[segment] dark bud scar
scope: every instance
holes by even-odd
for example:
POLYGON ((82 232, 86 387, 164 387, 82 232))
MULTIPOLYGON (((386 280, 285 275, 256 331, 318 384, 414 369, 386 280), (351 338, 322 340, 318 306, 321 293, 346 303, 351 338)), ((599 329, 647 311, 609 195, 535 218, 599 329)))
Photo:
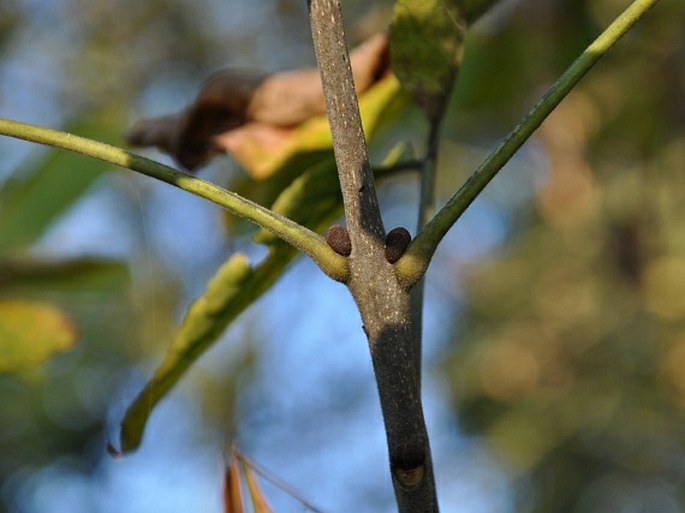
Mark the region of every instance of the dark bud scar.
POLYGON ((425 473, 425 462, 426 454, 424 449, 420 446, 416 444, 403 444, 391 451, 391 463, 395 477, 402 485, 409 488, 414 487, 421 483, 425 473))
POLYGON ((352 247, 350 238, 347 229, 339 224, 334 224, 328 229, 325 237, 328 244, 335 252, 343 256, 348 257, 351 253, 352 247))
POLYGON ((411 241, 411 236, 408 230, 402 227, 398 227, 390 231, 387 235, 385 241, 385 256, 387 261, 392 264, 396 263, 399 260, 406 250, 411 241))

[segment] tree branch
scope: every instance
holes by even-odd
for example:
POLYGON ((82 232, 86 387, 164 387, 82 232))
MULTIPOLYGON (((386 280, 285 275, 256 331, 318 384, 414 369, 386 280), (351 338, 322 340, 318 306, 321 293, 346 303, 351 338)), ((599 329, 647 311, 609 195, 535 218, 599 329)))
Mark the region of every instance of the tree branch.
POLYGON ((120 148, 85 138, 59 131, 0 118, 0 134, 39 143, 74 152, 132 170, 157 179, 204 198, 228 210, 232 213, 249 220, 265 228, 311 257, 328 276, 339 281, 345 281, 349 271, 347 263, 344 258, 334 252, 318 234, 243 197, 209 182, 120 148))
POLYGON ((574 62, 545 95, 492 153, 486 159, 447 203, 416 237, 400 260, 396 264, 398 273, 406 286, 411 287, 423 276, 438 245, 444 236, 467 208, 514 154, 589 70, 658 0, 635 0, 574 62))
POLYGON ((321 73, 325 101, 331 128, 334 150, 343 199, 346 221, 353 247, 362 252, 366 250, 368 236, 382 241, 385 233, 378 204, 372 171, 370 167, 366 143, 363 131, 345 36, 342 26, 342 17, 335 0, 312 0, 310 4, 310 13, 314 46, 321 73))
POLYGON ((379 210, 359 114, 338 0, 310 0, 310 9, 313 40, 322 79, 349 234, 351 242, 349 289, 359 309, 369 344, 383 415, 390 458, 390 471, 400 513, 434 513, 438 511, 430 450, 421 401, 420 371, 415 354, 409 290, 398 281, 394 266, 385 257, 385 233, 379 210))

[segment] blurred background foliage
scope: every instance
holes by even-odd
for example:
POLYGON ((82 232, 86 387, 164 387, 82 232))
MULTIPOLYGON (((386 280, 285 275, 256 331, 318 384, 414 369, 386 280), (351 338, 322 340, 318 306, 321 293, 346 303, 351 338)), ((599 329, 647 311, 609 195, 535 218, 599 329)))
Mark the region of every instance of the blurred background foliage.
MULTIPOLYGON (((520 487, 519 511, 554 512, 684 511, 685 505, 684 375, 685 277, 684 215, 685 199, 685 36, 681 30, 685 5, 667 1, 659 7, 570 95, 537 133, 535 144, 545 160, 534 198, 507 211, 513 225, 506 243, 486 259, 454 270, 460 276, 465 310, 452 328, 454 340, 442 367, 462 427, 497 454, 520 487)), ((501 121, 518 115, 515 98, 528 105, 531 96, 586 42, 623 2, 551 2, 537 10, 517 9, 496 37, 474 37, 475 53, 468 53, 456 109, 471 112, 475 105, 496 110, 501 121), (504 51, 505 66, 493 56, 504 51), (515 92, 500 87, 506 80, 515 92), (490 56, 480 61, 478 51, 490 56)))
MULTIPOLYGON (((685 3, 663 0, 574 91, 471 209, 437 255, 428 277, 428 307, 447 314, 426 319, 428 403, 449 404, 455 417, 431 424, 444 511, 624 512, 684 510, 685 300, 684 198, 685 146, 685 3), (508 483, 503 501, 492 501, 492 478, 484 479, 473 502, 450 502, 452 480, 474 484, 480 458, 467 459, 481 448, 493 464, 485 469, 508 483)), ((4 138, 0 148, 0 299, 42 301, 59 306, 77 325, 81 337, 73 349, 33 369, 0 376, 0 512, 61 511, 54 501, 47 510, 32 494, 32 484, 49 469, 84 476, 91 488, 103 480, 104 448, 125 407, 160 358, 180 315, 229 253, 238 248, 257 259, 262 253, 246 237, 255 231, 238 222, 227 226, 217 210, 126 172, 4 138)), ((0 115, 65 129, 120 145, 122 132, 138 119, 173 112, 188 102, 205 76, 226 65, 275 71, 314 63, 304 2, 297 0, 246 1, 5 0, 0 3, 0 115)), ((297 397, 272 397, 268 368, 258 362, 274 357, 267 340, 353 358, 350 346, 324 348, 298 341, 301 304, 331 301, 341 311, 338 289, 317 285, 316 294, 292 278, 268 300, 257 305, 231 339, 234 347, 194 371, 178 394, 200 403, 204 429, 193 425, 189 442, 218 451, 230 432, 254 452, 281 454, 277 473, 313 495, 327 493, 330 512, 350 508, 332 477, 345 458, 364 462, 350 477, 364 511, 392 511, 382 438, 367 434, 373 422, 380 423, 377 410, 359 406, 362 396, 376 400, 368 368, 341 364, 325 372, 329 382, 300 392, 316 400, 304 403, 297 397), (297 461, 316 451, 329 456, 315 460, 323 485, 308 487, 313 474, 291 475, 297 461), (298 300, 282 314, 284 324, 265 329, 277 303, 298 300), (346 425, 356 418, 364 429, 324 436, 325 430, 346 425), (371 473, 369 457, 379 455, 378 482, 359 476, 371 473), (375 450, 355 456, 361 437, 373 439, 375 450), (343 448, 333 454, 327 445, 339 442, 343 448)), ((444 201, 582 49, 630 2, 622 0, 504 0, 469 32, 464 61, 444 127, 438 192, 444 201)), ((414 224, 416 177, 407 174, 387 180, 380 192, 388 227, 414 224)), ((354 42, 386 26, 392 2, 347 1, 344 6, 354 42)), ((425 128, 414 111, 397 128, 379 137, 377 155, 391 143, 421 140, 425 128)), ((246 175, 227 159, 218 159, 201 174, 222 184, 245 183, 246 175)), ((326 361, 326 356, 301 351, 300 376, 326 361)), ((334 321, 345 325, 363 354, 356 317, 334 321)), ((140 509, 122 507, 116 511, 163 511, 161 498, 140 509)), ((324 321, 313 336, 329 339, 338 332, 324 321)), ((315 267, 299 267, 298 279, 314 280, 315 267)), ((86 511, 115 511, 95 498, 86 511)), ((193 458, 172 446, 178 466, 193 458)), ((173 417, 164 430, 184 422, 173 417)), ((277 511, 301 510, 292 504, 277 511)))

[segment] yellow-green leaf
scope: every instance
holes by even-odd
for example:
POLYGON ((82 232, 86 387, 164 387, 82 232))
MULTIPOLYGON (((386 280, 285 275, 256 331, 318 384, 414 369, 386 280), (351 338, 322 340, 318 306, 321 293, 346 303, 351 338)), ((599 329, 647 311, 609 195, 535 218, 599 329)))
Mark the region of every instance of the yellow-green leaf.
MULTIPOLYGON (((258 266, 251 267, 243 255, 234 255, 215 275, 204 294, 191 305, 162 363, 129 408, 121 425, 121 452, 134 451, 140 444, 147 421, 155 406, 185 373, 192 363, 218 339, 232 321, 248 306, 272 285, 297 254, 296 250, 265 232, 260 232, 257 240, 270 246, 270 253, 258 266)), ((339 187, 330 145, 330 135, 326 127, 327 143, 321 138, 324 129, 315 127, 311 140, 304 136, 298 147, 293 147, 287 155, 280 155, 286 161, 278 161, 278 169, 271 171, 272 175, 262 184, 269 188, 273 187, 273 194, 277 197, 274 210, 315 230, 322 230, 340 210, 339 187), (309 162, 307 167, 294 166, 303 159, 309 162), (315 150, 319 147, 324 149, 319 152, 315 150)), ((366 93, 361 109, 366 118, 366 129, 371 133, 406 105, 406 98, 400 93, 397 81, 391 75, 366 93)))
POLYGON ((227 327, 240 313, 273 284, 297 253, 295 249, 283 242, 271 248, 270 255, 254 268, 250 266, 245 256, 241 254, 234 254, 218 271, 209 284, 206 290, 189 308, 162 363, 128 409, 122 422, 120 438, 122 453, 134 451, 140 444, 147 421, 155 406, 168 392, 184 374, 193 362, 217 340, 227 327))
POLYGON ((43 303, 14 300, 1 300, 0 305, 0 372, 8 372, 22 370, 40 364, 55 354, 67 350, 72 347, 78 337, 78 333, 74 325, 66 315, 54 306, 43 303))
POLYGON ((465 18, 460 0, 398 0, 395 6, 391 28, 391 52, 392 68, 404 89, 422 109, 430 121, 434 122, 440 117, 451 92, 462 55, 462 50, 466 27, 465 18))

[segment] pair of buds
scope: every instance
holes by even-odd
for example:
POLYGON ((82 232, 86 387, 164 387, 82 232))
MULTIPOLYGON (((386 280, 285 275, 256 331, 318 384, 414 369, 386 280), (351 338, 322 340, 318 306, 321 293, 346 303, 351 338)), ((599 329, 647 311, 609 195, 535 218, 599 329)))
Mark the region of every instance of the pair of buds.
MULTIPOLYGON (((411 236, 408 230, 402 227, 392 229, 386 236, 385 241, 385 255, 386 259, 389 263, 393 264, 399 260, 406 250, 411 240, 411 236)), ((326 240, 330 247, 337 253, 346 257, 350 255, 352 250, 351 241, 347 229, 339 224, 335 224, 330 227, 326 234, 326 240)))

